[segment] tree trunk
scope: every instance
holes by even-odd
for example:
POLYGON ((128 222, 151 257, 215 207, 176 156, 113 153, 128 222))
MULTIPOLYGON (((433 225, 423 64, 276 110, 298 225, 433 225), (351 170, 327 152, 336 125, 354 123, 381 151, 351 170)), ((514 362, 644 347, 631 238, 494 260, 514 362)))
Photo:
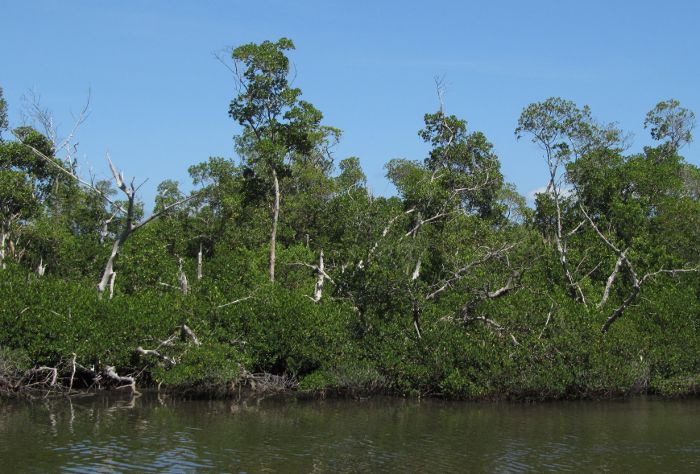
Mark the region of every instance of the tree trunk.
MULTIPOLYGON (((98 282, 97 288, 99 296, 102 297, 104 292, 113 280, 114 266, 114 262, 119 252, 121 246, 126 240, 131 232, 129 230, 125 229, 113 244, 112 250, 104 269, 99 284, 98 282)), ((110 291, 110 300, 112 295, 110 291)))
POLYGON ((197 279, 198 281, 202 279, 203 275, 203 256, 202 245, 200 242, 199 249, 197 256, 197 279))
POLYGON ((269 281, 275 282, 276 245, 276 240, 278 220, 279 216, 280 198, 280 194, 279 183, 276 171, 273 168, 272 172, 274 183, 275 198, 274 202, 272 227, 270 243, 269 281))
POLYGON ((7 234, 4 229, 0 232, 0 268, 5 269, 6 267, 5 260, 6 248, 7 234))
POLYGON ((317 281, 315 287, 313 301, 317 302, 321 301, 323 289, 325 277, 326 277, 324 263, 323 254, 323 250, 321 250, 320 254, 318 267, 317 272, 317 281))
POLYGON ((38 277, 42 277, 46 274, 45 273, 47 266, 48 265, 43 263, 43 257, 42 257, 36 269, 36 273, 38 277))
POLYGON ((548 188, 551 186, 551 191, 554 198, 556 210, 557 227, 555 237, 556 248, 559 254, 559 260, 569 284, 568 287, 570 295, 576 300, 580 301, 586 307, 586 301, 585 296, 580 286, 574 279, 569 267, 567 252, 567 246, 563 232, 563 222, 560 203, 560 193, 555 180, 555 174, 552 174, 548 188))
POLYGON ((188 282, 187 277, 183 269, 183 259, 180 257, 179 261, 178 280, 180 287, 181 292, 185 295, 189 293, 189 286, 188 282))
POLYGON ((641 290, 641 286, 636 282, 632 290, 619 307, 615 309, 605 322, 601 329, 602 333, 607 333, 610 327, 624 312, 636 299, 641 290))

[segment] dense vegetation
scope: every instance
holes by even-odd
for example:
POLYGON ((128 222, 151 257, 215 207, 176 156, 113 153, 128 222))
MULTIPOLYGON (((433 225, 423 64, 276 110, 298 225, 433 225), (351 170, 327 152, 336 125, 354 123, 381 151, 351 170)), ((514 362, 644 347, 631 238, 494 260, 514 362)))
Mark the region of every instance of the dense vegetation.
POLYGON ((233 51, 238 89, 228 112, 243 130, 236 140, 237 160, 214 157, 189 168, 195 190, 186 196, 173 180, 160 183, 153 216, 145 218, 135 183, 124 180, 113 164, 114 183, 87 181, 78 177, 69 139, 60 144, 50 135, 25 126, 10 130, 0 90, 0 389, 15 391, 22 387, 158 385, 172 389, 229 392, 244 384, 276 384, 311 391, 351 393, 377 391, 409 395, 463 397, 577 397, 618 395, 646 391, 664 394, 691 394, 700 382, 700 170, 678 155, 690 138, 695 116, 674 100, 660 102, 644 120, 658 146, 629 153, 622 131, 593 119, 589 109, 556 97, 527 106, 522 112, 515 135, 538 144, 549 171, 547 190, 537 195, 534 210, 503 178, 494 148, 482 132, 468 130, 467 122, 442 110, 427 114, 419 137, 431 147, 424 161, 391 160, 385 169, 399 196, 378 198, 369 192, 357 157, 334 163, 330 150, 341 131, 323 124, 322 114, 288 83, 290 39, 240 46, 233 51))

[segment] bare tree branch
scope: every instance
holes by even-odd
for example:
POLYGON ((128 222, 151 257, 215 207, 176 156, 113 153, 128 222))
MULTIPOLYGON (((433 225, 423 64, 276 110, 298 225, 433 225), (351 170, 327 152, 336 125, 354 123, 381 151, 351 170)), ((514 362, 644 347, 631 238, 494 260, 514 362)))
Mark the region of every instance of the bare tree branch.
POLYGON ((438 284, 439 287, 426 296, 426 300, 433 299, 446 290, 452 287, 455 283, 463 278, 467 272, 476 267, 485 263, 490 260, 501 256, 505 254, 518 244, 510 244, 494 251, 488 250, 486 254, 480 258, 469 263, 453 272, 453 276, 438 284))
POLYGON ((644 284, 651 279, 662 274, 667 274, 673 276, 684 273, 694 273, 700 271, 700 268, 664 269, 660 269, 656 271, 647 273, 640 279, 635 270, 634 266, 627 256, 627 249, 622 251, 606 237, 598 227, 582 205, 581 204, 580 208, 591 226, 595 231, 604 243, 618 255, 618 259, 615 267, 606 284, 603 297, 597 307, 602 307, 608 298, 610 290, 623 263, 628 268, 632 283, 632 289, 628 295, 606 320, 601 329, 603 333, 607 332, 611 326, 637 298, 641 291, 644 284))
POLYGON ((606 285, 604 289, 603 295, 600 301, 597 305, 597 308, 600 308, 605 305, 609 297, 610 291, 615 281, 621 267, 626 258, 626 250, 619 255, 613 270, 606 281, 606 285))
POLYGON ((114 201, 105 193, 89 182, 85 181, 77 175, 62 166, 54 160, 50 158, 43 153, 24 141, 15 133, 16 138, 25 146, 28 147, 33 154, 60 172, 66 175, 80 184, 99 195, 103 199, 110 204, 123 213, 127 211, 119 204, 114 201))

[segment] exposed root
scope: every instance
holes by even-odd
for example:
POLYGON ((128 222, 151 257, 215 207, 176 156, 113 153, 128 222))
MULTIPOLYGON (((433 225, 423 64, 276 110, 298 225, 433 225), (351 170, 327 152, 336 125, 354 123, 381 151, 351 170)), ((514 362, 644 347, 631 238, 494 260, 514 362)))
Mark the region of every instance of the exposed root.
POLYGON ((277 375, 266 373, 252 373, 239 363, 240 376, 239 377, 239 384, 244 386, 246 385, 255 392, 262 393, 276 393, 298 389, 298 383, 294 378, 284 375, 277 375))

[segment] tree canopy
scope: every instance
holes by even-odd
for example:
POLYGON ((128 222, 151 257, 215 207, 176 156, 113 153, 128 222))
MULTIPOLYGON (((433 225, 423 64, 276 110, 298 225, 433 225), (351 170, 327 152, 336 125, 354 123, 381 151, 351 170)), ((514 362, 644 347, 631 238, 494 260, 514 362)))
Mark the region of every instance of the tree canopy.
POLYGON ((0 321, 6 330, 0 336, 0 349, 27 356, 35 365, 74 374, 80 365, 83 382, 112 380, 111 384, 165 384, 172 387, 229 387, 263 373, 303 390, 366 391, 473 398, 501 396, 552 398, 597 396, 645 391, 668 394, 696 391, 700 374, 700 170, 679 154, 692 137, 695 115, 673 99, 660 102, 643 119, 657 145, 631 151, 623 130, 597 120, 589 108, 555 96, 524 107, 515 129, 516 137, 530 139, 538 148, 522 146, 532 163, 544 161, 546 190, 536 196, 533 207, 505 180, 494 147, 484 132, 470 130, 466 120, 440 109, 426 114, 418 138, 429 146, 428 155, 388 161, 385 175, 397 188, 397 196, 373 196, 357 156, 336 160, 332 148, 342 136, 289 80, 294 42, 286 38, 238 46, 230 56, 236 87, 227 112, 236 123, 235 158, 211 157, 189 167, 193 191, 170 179, 159 184, 153 214, 146 216, 135 181, 128 182, 110 160, 114 181, 95 182, 78 176, 79 164, 61 157, 63 148, 32 127, 17 126, 8 135, 7 105, 0 90, 0 301, 0 321))

